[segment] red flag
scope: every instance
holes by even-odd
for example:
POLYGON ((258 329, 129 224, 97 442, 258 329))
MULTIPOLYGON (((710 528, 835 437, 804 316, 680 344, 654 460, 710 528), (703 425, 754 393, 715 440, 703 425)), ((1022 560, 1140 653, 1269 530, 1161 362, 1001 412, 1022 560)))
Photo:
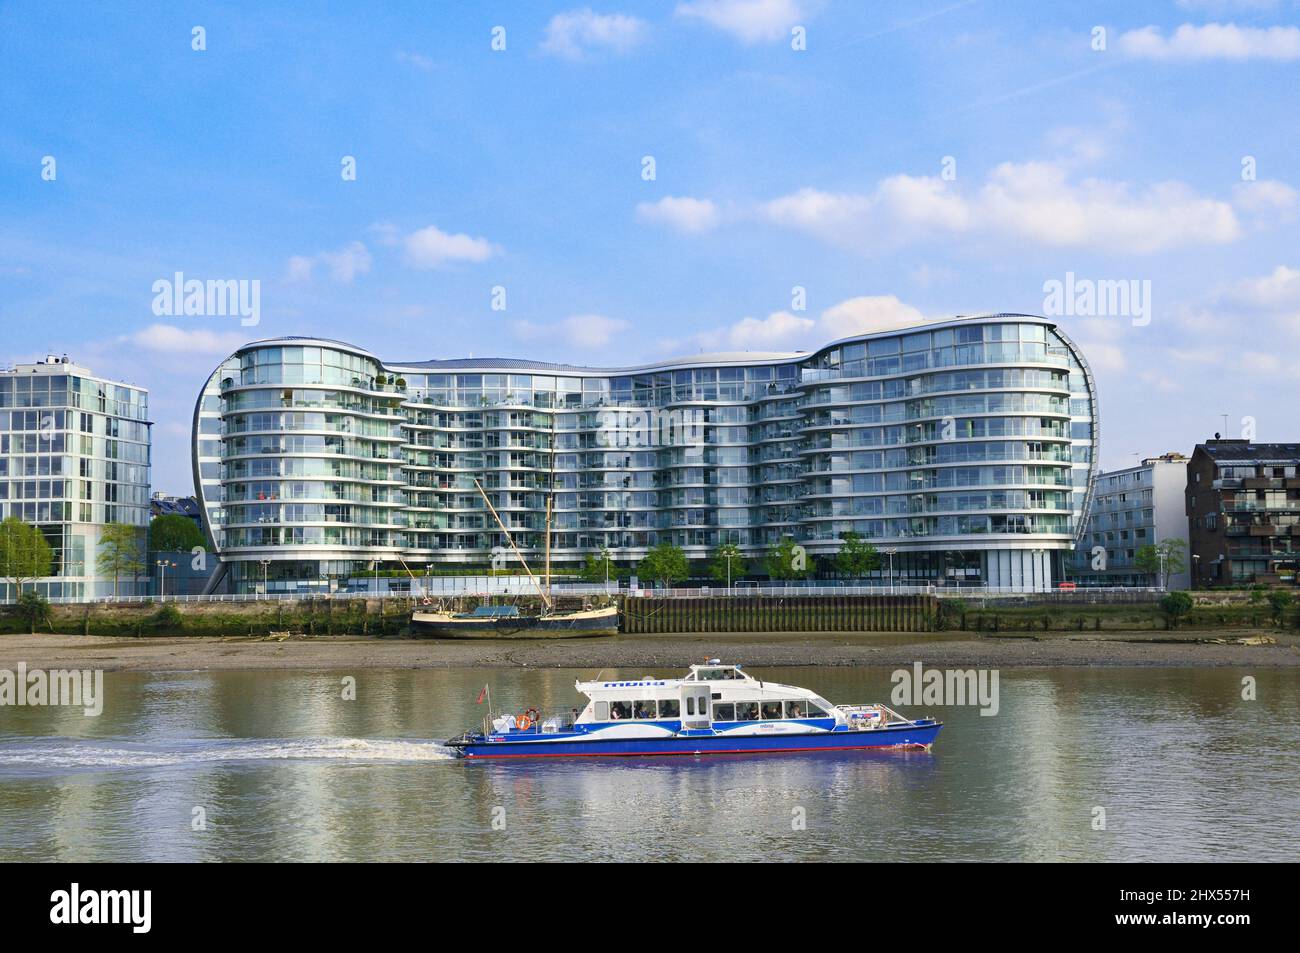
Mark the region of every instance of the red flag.
POLYGON ((476 704, 482 704, 488 690, 488 686, 486 685, 482 688, 477 697, 476 704))

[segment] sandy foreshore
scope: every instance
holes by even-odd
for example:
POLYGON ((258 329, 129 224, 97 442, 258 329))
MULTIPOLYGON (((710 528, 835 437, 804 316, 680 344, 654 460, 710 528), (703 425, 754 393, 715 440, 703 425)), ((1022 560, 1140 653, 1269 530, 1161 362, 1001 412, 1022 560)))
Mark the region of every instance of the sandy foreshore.
POLYGON ((900 666, 919 661, 938 666, 1045 666, 1300 667, 1300 637, 1261 633, 1231 634, 1230 639, 1259 635, 1276 640, 1274 644, 1211 644, 1200 640, 1222 637, 1216 632, 1178 631, 1174 642, 1144 634, 1030 638, 982 637, 969 633, 926 634, 828 633, 764 635, 675 635, 623 636, 613 639, 522 641, 449 641, 332 637, 287 640, 199 637, 150 637, 135 639, 48 634, 0 636, 0 669, 14 669, 22 661, 30 668, 97 668, 110 671, 322 670, 374 668, 517 667, 681 667, 714 655, 756 666, 900 666))

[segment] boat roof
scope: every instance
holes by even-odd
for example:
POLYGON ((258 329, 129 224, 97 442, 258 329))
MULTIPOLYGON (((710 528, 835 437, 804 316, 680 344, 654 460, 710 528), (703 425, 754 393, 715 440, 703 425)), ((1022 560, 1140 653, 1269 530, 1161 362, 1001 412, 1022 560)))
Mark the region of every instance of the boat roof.
POLYGON ((665 678, 649 675, 636 679, 602 680, 598 679, 586 682, 580 680, 574 683, 579 691, 586 693, 592 690, 645 687, 661 687, 676 686, 683 682, 706 681, 735 681, 756 682, 756 679, 744 672, 740 664, 722 663, 717 660, 710 660, 709 662, 690 665, 688 673, 684 675, 665 678))

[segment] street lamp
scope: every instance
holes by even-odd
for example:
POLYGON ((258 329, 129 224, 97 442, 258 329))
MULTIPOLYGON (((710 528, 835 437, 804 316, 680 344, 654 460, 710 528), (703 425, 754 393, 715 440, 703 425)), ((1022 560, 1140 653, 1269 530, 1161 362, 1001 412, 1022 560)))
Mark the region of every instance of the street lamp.
POLYGON ((268 573, 269 567, 272 561, 270 558, 264 558, 259 561, 263 569, 263 589, 262 593, 265 597, 269 595, 268 573))
POLYGON ((894 591, 894 581, 893 558, 897 552, 897 548, 886 548, 881 551, 889 558, 889 584, 890 594, 892 595, 894 591))
POLYGON ((165 601, 165 575, 167 567, 176 568, 176 563, 161 559, 156 561, 156 565, 159 570, 159 591, 160 601, 165 601))

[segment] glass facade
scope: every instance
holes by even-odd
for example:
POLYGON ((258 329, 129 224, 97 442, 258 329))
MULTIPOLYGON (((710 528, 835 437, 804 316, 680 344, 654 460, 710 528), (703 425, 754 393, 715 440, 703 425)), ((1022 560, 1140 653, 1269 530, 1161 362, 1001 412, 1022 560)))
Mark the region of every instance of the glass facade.
MULTIPOLYGON (((103 380, 65 359, 50 357, 43 363, 18 365, 10 370, 0 370, 0 519, 12 516, 41 529, 54 553, 53 573, 33 583, 46 597, 91 598, 148 593, 148 573, 144 570, 114 581, 98 574, 97 563, 102 528, 110 522, 139 527, 142 549, 149 520, 150 432, 147 391, 140 387, 103 380)), ((12 584, 0 580, 0 599, 16 597, 12 584)))
POLYGON ((789 536, 815 556, 833 554, 847 531, 898 550, 894 569, 901 579, 1041 587, 1060 575, 1060 558, 1081 530, 1095 454, 1095 403, 1091 376, 1080 354, 1050 321, 1032 316, 995 315, 855 337, 807 354, 720 354, 637 368, 609 369, 487 359, 390 363, 339 342, 288 339, 249 344, 214 371, 196 407, 195 471, 211 527, 238 588, 337 588, 379 566, 485 566, 505 541, 474 485, 477 478, 523 551, 542 553, 548 495, 552 496, 552 562, 571 566, 604 547, 620 562, 633 563, 659 542, 670 541, 700 559, 724 541, 758 556, 789 536))

